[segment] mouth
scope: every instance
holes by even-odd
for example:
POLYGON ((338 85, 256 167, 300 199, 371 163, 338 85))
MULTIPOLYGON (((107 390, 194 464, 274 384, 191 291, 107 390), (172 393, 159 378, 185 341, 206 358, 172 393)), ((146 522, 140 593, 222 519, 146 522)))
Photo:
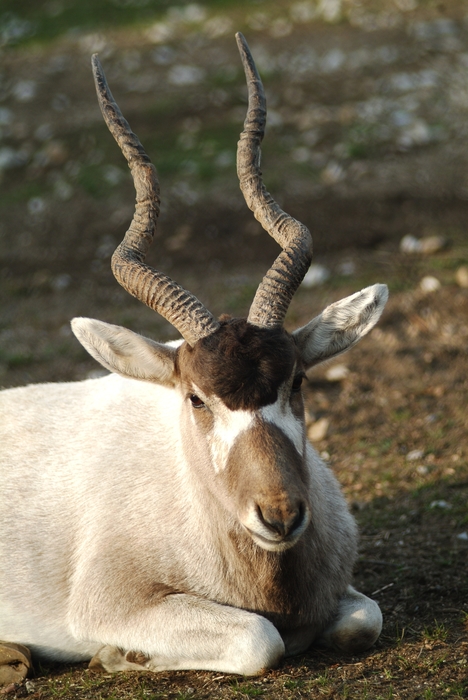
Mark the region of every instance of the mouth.
POLYGON ((237 513, 238 521, 243 529, 258 546, 267 551, 278 552, 286 551, 295 545, 309 526, 311 518, 310 510, 306 503, 297 509, 295 516, 288 519, 266 519, 257 503, 252 503, 249 508, 237 513))
POLYGON ((280 536, 274 537, 267 537, 253 530, 241 523, 243 528, 255 543, 263 549, 269 551, 280 552, 288 550, 296 544, 302 533, 302 529, 300 532, 294 533, 286 537, 282 538, 280 536))

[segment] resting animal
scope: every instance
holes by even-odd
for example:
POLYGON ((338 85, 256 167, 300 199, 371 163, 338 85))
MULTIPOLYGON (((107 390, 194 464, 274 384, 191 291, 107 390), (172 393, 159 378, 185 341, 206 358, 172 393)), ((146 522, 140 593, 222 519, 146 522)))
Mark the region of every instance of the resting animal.
POLYGON ((259 166, 266 111, 263 87, 243 36, 237 37, 249 89, 248 113, 238 147, 238 174, 245 199, 257 219, 283 249, 258 288, 247 319, 215 318, 193 295, 143 261, 154 235, 159 208, 159 190, 156 172, 111 95, 96 55, 92 60, 102 113, 131 168, 136 190, 136 211, 128 232, 112 258, 113 273, 125 289, 170 321, 184 338, 178 343, 161 344, 114 325, 80 317, 71 322, 75 335, 92 356, 112 374, 80 382, 38 385, 4 391, 0 396, 1 455, 0 538, 0 639, 27 645, 38 657, 68 661, 90 659, 110 671, 125 669, 204 669, 248 675, 257 674, 318 641, 353 653, 373 645, 383 624, 377 604, 350 586, 356 554, 356 526, 333 475, 307 441, 301 387, 306 370, 351 348, 375 325, 387 301, 387 287, 377 284, 329 306, 318 316, 291 334, 282 327, 288 305, 310 264, 313 243, 308 229, 281 210, 263 186, 259 166))

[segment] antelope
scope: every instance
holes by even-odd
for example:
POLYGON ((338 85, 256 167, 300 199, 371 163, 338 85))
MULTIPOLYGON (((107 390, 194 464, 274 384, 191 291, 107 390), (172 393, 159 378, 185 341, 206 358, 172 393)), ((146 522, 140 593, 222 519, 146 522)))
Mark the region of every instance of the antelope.
POLYGON ((258 287, 247 318, 214 317, 195 296, 145 262, 159 213, 159 185, 155 169, 115 103, 96 54, 91 59, 102 116, 129 164, 137 193, 134 219, 112 258, 113 275, 128 292, 168 320, 183 337, 180 341, 162 344, 118 326, 87 318, 74 318, 71 328, 82 345, 111 374, 78 382, 35 385, 2 391, 0 405, 2 486, 0 500, 0 636, 3 646, 25 645, 36 657, 70 662, 90 660, 90 666, 110 671, 196 669, 256 676, 316 643, 354 653, 371 647, 380 634, 383 619, 377 603, 351 587, 358 531, 334 475, 307 440, 301 386, 306 371, 354 346, 376 323, 388 298, 387 287, 378 283, 331 305, 304 326, 289 334, 282 326, 289 304, 312 260, 312 238, 307 228, 282 210, 263 186, 259 150, 266 121, 266 103, 262 84, 244 36, 236 34, 248 86, 248 112, 238 146, 238 177, 247 206, 282 250, 258 287))

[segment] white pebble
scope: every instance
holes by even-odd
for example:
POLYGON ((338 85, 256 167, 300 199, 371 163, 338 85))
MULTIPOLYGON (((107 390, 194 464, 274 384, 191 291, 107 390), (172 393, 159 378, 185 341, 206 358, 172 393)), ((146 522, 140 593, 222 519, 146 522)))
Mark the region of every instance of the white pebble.
POLYGON ((312 264, 309 269, 304 278, 301 285, 307 288, 311 288, 322 284, 329 279, 330 275, 330 271, 322 265, 318 264, 312 264))
POLYGON ((339 364, 333 366, 328 369, 325 375, 327 380, 331 382, 338 382, 344 380, 349 374, 349 370, 347 366, 343 364, 339 364))
POLYGON ((419 239, 412 235, 405 235, 400 242, 400 252, 407 254, 420 254, 429 255, 438 252, 446 247, 447 241, 443 236, 435 235, 426 236, 419 239))
POLYGON ((179 65, 172 66, 168 73, 167 80, 171 85, 182 86, 195 85, 201 83, 205 77, 205 73, 204 69, 190 65, 179 65))
POLYGON ((44 212, 46 208, 46 203, 44 199, 40 197, 34 197, 29 199, 27 203, 27 208, 29 213, 34 216, 40 214, 44 212))
POLYGON ((318 441, 323 440, 326 436, 328 432, 329 424, 329 419, 324 417, 312 424, 308 430, 308 436, 311 441, 318 441))
POLYGON ((439 280, 433 276, 426 276, 422 278, 419 286, 422 291, 426 293, 433 293, 441 288, 441 284, 439 280))
POLYGON ((321 174, 321 178, 325 184, 330 185, 334 185, 344 180, 345 178, 345 172, 343 168, 339 163, 332 161, 331 160, 321 174))
POLYGON ((444 500, 436 500, 431 502, 430 507, 431 508, 451 509, 452 505, 444 500))
POLYGON ((0 126, 6 126, 12 123, 13 119, 13 114, 11 110, 5 107, 1 107, 0 110, 0 126))
POLYGON ((421 245, 419 239, 411 235, 405 235, 400 242, 400 252, 407 254, 413 254, 421 252, 421 245))
POLYGON ((356 270, 356 266, 354 261, 350 260, 349 261, 345 261, 339 264, 337 268, 337 272, 341 275, 346 276, 351 276, 355 274, 356 270))
POLYGON ((65 273, 56 276, 51 280, 51 285, 55 291, 61 291, 69 287, 71 281, 71 276, 65 273))
POLYGON ((422 458, 424 454, 423 450, 417 449, 410 451, 406 456, 406 460, 409 461, 415 461, 422 458))
POLYGON ((468 288, 468 266, 462 266, 457 269, 455 276, 456 281, 459 286, 463 288, 468 288))
POLYGON ((464 541, 468 541, 468 532, 464 531, 466 532, 463 532, 458 535, 457 534, 457 539, 463 540, 464 541))
POLYGON ((32 80, 22 80, 13 85, 12 92, 15 98, 19 101, 25 103, 33 100, 36 95, 37 91, 37 83, 32 80))
POLYGON ((432 254, 438 252, 446 247, 447 241, 443 236, 437 235, 432 235, 430 236, 426 236, 420 239, 421 252, 427 255, 432 254))

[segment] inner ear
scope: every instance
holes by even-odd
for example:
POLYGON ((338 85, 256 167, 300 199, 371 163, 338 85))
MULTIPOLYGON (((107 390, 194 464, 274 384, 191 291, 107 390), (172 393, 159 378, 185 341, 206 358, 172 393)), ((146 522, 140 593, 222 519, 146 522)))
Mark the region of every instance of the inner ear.
POLYGON ((95 359, 107 369, 124 377, 148 381, 168 386, 174 386, 176 382, 175 369, 176 348, 153 341, 122 327, 87 318, 76 318, 71 321, 72 330, 79 341, 91 355, 95 359))
POLYGON ((371 330, 378 321, 388 299, 388 289, 386 285, 376 284, 328 306, 322 313, 307 324, 293 333, 293 337, 297 345, 306 369, 335 357, 349 349, 371 330))

